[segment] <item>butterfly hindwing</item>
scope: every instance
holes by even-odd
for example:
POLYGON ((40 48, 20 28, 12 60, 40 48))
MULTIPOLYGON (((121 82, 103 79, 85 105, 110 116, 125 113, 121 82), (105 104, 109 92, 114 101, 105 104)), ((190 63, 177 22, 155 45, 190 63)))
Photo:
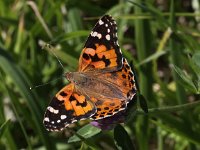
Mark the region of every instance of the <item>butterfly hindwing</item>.
POLYGON ((119 70, 114 72, 103 73, 98 75, 97 78, 101 80, 99 81, 103 80, 110 83, 110 85, 112 85, 118 87, 118 89, 119 90, 115 91, 115 95, 120 95, 120 93, 122 93, 122 97, 120 98, 109 97, 105 98, 106 97, 101 98, 97 98, 97 100, 93 101, 95 104, 97 108, 97 112, 92 116, 92 119, 96 120, 108 117, 113 115, 125 109, 126 109, 127 105, 132 99, 136 93, 136 89, 134 75, 126 59, 124 57, 123 59, 123 64, 122 69, 119 70))
POLYGON ((87 100, 85 96, 80 94, 79 92, 75 91, 74 86, 73 84, 69 84, 66 86, 56 94, 56 95, 52 100, 46 110, 44 118, 44 124, 47 130, 52 131, 58 131, 62 130, 70 124, 79 120, 87 119, 87 118, 91 116, 96 112, 96 108, 95 107, 91 101, 87 100))
POLYGON ((105 15, 99 20, 91 32, 86 42, 83 50, 79 60, 79 71, 90 71, 96 69, 103 69, 106 71, 114 71, 122 68, 122 54, 118 43, 117 32, 117 27, 116 23, 111 16, 107 15, 105 15))
POLYGON ((110 116, 112 116, 117 113, 125 109, 126 109, 126 104, 125 99, 123 100, 115 98, 98 98, 97 100, 96 98, 95 106, 96 104, 97 112, 93 115, 92 115, 91 119, 96 120, 97 120, 109 117, 110 116))
POLYGON ((134 74, 130 66, 125 58, 123 58, 123 65, 121 69, 117 71, 113 72, 103 73, 97 76, 100 80, 104 80, 108 82, 117 86, 118 88, 118 92, 119 92, 123 93, 124 97, 125 97, 127 102, 128 102, 132 99, 136 92, 136 87, 135 83, 134 74))

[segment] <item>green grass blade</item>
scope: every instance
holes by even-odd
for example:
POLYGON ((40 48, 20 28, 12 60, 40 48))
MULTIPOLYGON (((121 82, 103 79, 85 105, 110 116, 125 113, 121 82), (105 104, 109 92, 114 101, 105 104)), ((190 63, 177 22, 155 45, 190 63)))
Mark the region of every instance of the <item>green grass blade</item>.
POLYGON ((0 66, 3 71, 12 79, 14 84, 18 87, 19 91, 22 96, 26 101, 28 105, 32 115, 34 122, 34 126, 36 127, 37 131, 37 132, 47 148, 51 148, 54 147, 53 143, 51 143, 47 135, 42 133, 46 132, 45 131, 44 128, 42 124, 42 116, 41 109, 40 111, 38 105, 37 107, 35 102, 36 100, 34 94, 31 92, 29 88, 27 79, 24 73, 16 65, 7 55, 4 51, 5 50, 0 49, 0 66))
POLYGON ((5 122, 1 124, 0 129, 0 138, 2 138, 2 136, 5 132, 5 131, 8 127, 10 123, 10 120, 9 120, 5 121, 5 122))
POLYGON ((173 66, 173 68, 177 74, 178 74, 181 79, 181 81, 177 79, 177 81, 179 81, 183 86, 184 84, 185 89, 187 86, 187 90, 188 89, 195 93, 196 92, 198 91, 197 87, 195 85, 192 80, 190 76, 183 71, 178 67, 177 66, 173 66))
MULTIPOLYGON (((181 56, 180 50, 175 40, 175 39, 171 38, 173 39, 170 39, 170 46, 171 60, 172 64, 177 65, 175 66, 181 67, 181 58, 177 59, 177 56, 181 56)), ((172 73, 176 84, 176 88, 177 102, 180 104, 186 102, 186 96, 184 88, 176 81, 178 81, 178 77, 176 73, 172 70, 172 73)), ((176 31, 176 27, 175 14, 175 9, 174 0, 171 0, 170 3, 171 4, 170 7, 170 11, 171 15, 170 16, 170 21, 171 27, 173 32, 176 31)))
POLYGON ((186 126, 184 122, 184 120, 180 120, 179 118, 174 117, 174 116, 169 114, 165 114, 159 113, 160 114, 155 114, 155 116, 159 118, 161 121, 162 119, 162 123, 155 121, 153 121, 154 123, 162 128, 164 128, 166 130, 172 132, 170 133, 174 133, 187 140, 191 142, 200 146, 200 140, 199 142, 200 136, 200 134, 191 130, 193 129, 189 126, 186 126))
POLYGON ((9 129, 9 127, 10 121, 7 120, 6 122, 5 118, 4 109, 3 100, 1 100, 0 103, 0 122, 1 126, 0 133, 1 134, 0 139, 4 140, 3 139, 7 142, 3 142, 2 145, 4 144, 6 148, 14 150, 17 150, 17 146, 11 133, 9 129))
POLYGON ((135 150, 135 148, 132 142, 130 137, 129 136, 127 132, 121 125, 117 125, 114 130, 114 135, 115 143, 118 149, 127 150, 135 150))
MULTIPOLYGON (((87 125, 86 125, 77 131, 77 135, 78 134, 84 138, 85 139, 91 138, 92 136, 96 136, 95 135, 100 133, 101 131, 101 129, 95 127, 89 124, 87 125)), ((76 135, 73 135, 73 136, 69 138, 68 143, 77 142, 82 140, 76 135)))
POLYGON ((7 88, 9 87, 5 86, 7 92, 10 98, 11 99, 12 99, 12 107, 17 119, 18 120, 23 133, 27 143, 28 147, 29 150, 31 150, 32 149, 31 144, 31 143, 25 130, 25 128, 21 120, 17 111, 14 103, 13 102, 13 101, 17 101, 13 99, 15 99, 15 98, 12 93, 13 92, 9 92, 12 90, 7 88))
MULTIPOLYGON (((149 20, 135 20, 135 37, 138 55, 138 59, 139 61, 143 61, 145 59, 150 55, 149 50, 151 47, 151 36, 150 25, 148 21, 149 20)), ((139 75, 140 81, 139 79, 140 90, 141 94, 147 99, 147 101, 151 100, 152 101, 153 100, 152 89, 152 76, 151 64, 149 63, 144 65, 139 68, 139 75), (148 77, 146 74, 148 71, 148 77)), ((147 150, 148 148, 148 120, 146 116, 142 117, 138 117, 138 120, 136 126, 136 137, 137 137, 140 149, 147 150)), ((136 6, 135 7, 135 14, 141 14, 143 11, 140 7, 136 6)), ((137 2, 137 3, 141 3, 143 1, 139 0, 137 2)))

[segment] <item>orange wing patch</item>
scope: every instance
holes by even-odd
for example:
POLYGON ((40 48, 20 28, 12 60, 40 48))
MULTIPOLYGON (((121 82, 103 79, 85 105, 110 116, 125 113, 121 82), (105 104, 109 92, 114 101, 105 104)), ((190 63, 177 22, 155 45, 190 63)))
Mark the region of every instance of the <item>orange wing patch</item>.
POLYGON ((77 120, 81 120, 86 119, 91 116, 96 112, 96 108, 91 101, 87 100, 85 96, 79 94, 79 92, 74 89, 74 84, 70 83, 72 84, 69 84, 59 91, 56 95, 52 100, 46 110, 44 118, 44 124, 47 130, 52 131, 58 131, 62 130, 70 124, 77 121, 77 120))
POLYGON ((126 107, 126 105, 125 100, 122 100, 114 98, 113 99, 109 98, 99 98, 95 103, 95 104, 97 108, 97 112, 91 117, 93 120, 97 120, 111 116, 119 112, 120 111, 124 110, 126 107))
POLYGON ((81 95, 77 93, 73 93, 70 97, 69 99, 71 103, 75 114, 77 118, 80 118, 80 120, 84 119, 91 116, 91 112, 93 112, 94 114, 95 109, 93 103, 90 101, 85 99, 87 98, 83 95, 81 95))
POLYGON ((98 78, 102 80, 106 80, 111 83, 115 85, 120 89, 124 96, 127 100, 129 102, 133 97, 136 93, 136 88, 134 76, 133 72, 132 72, 130 67, 126 59, 124 57, 123 59, 123 67, 119 71, 108 73, 104 73, 98 76, 98 78))
POLYGON ((101 45, 95 44, 95 49, 91 48, 84 48, 80 58, 79 61, 79 71, 84 71, 84 72, 88 71, 92 71, 95 69, 102 69, 109 68, 109 71, 116 70, 119 68, 119 63, 120 65, 116 51, 112 46, 111 49, 107 49, 105 45, 101 45))
POLYGON ((105 45, 100 45, 99 47, 99 44, 94 45, 97 47, 96 52, 97 53, 99 53, 107 51, 107 49, 105 45))

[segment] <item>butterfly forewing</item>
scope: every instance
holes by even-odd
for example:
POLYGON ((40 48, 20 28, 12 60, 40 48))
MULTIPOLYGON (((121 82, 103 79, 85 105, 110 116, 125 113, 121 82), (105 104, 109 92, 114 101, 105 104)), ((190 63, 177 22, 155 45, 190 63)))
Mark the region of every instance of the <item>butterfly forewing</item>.
POLYGON ((106 71, 115 71, 121 69, 122 65, 122 54, 118 43, 117 32, 117 27, 116 23, 111 16, 107 15, 105 15, 98 21, 93 29, 90 34, 84 46, 84 48, 80 57, 79 62, 79 71, 90 71, 96 69, 103 69, 106 71))
POLYGON ((74 89, 74 85, 71 83, 66 86, 56 94, 56 95, 52 100, 46 110, 44 118, 44 124, 47 130, 52 131, 58 131, 62 130, 70 124, 77 121, 77 120, 81 120, 86 119, 93 115, 96 111, 95 107, 91 101, 87 100, 87 98, 74 89))

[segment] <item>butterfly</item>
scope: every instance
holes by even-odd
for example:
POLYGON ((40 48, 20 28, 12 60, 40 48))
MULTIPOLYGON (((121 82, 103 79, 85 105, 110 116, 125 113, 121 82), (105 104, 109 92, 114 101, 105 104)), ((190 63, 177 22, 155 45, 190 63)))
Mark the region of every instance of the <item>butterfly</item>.
POLYGON ((101 18, 100 18, 91 32, 85 44, 79 59, 79 66, 77 72, 69 72, 65 73, 65 77, 70 82, 56 94, 53 98, 46 110, 43 121, 44 125, 48 131, 60 131, 67 127, 68 125, 78 121, 86 119, 99 120, 112 116, 119 112, 126 109, 128 104, 133 98, 136 93, 136 88, 135 83, 134 74, 126 59, 123 56, 120 48, 118 43, 117 32, 117 28, 116 21, 109 15, 105 15, 101 18))

